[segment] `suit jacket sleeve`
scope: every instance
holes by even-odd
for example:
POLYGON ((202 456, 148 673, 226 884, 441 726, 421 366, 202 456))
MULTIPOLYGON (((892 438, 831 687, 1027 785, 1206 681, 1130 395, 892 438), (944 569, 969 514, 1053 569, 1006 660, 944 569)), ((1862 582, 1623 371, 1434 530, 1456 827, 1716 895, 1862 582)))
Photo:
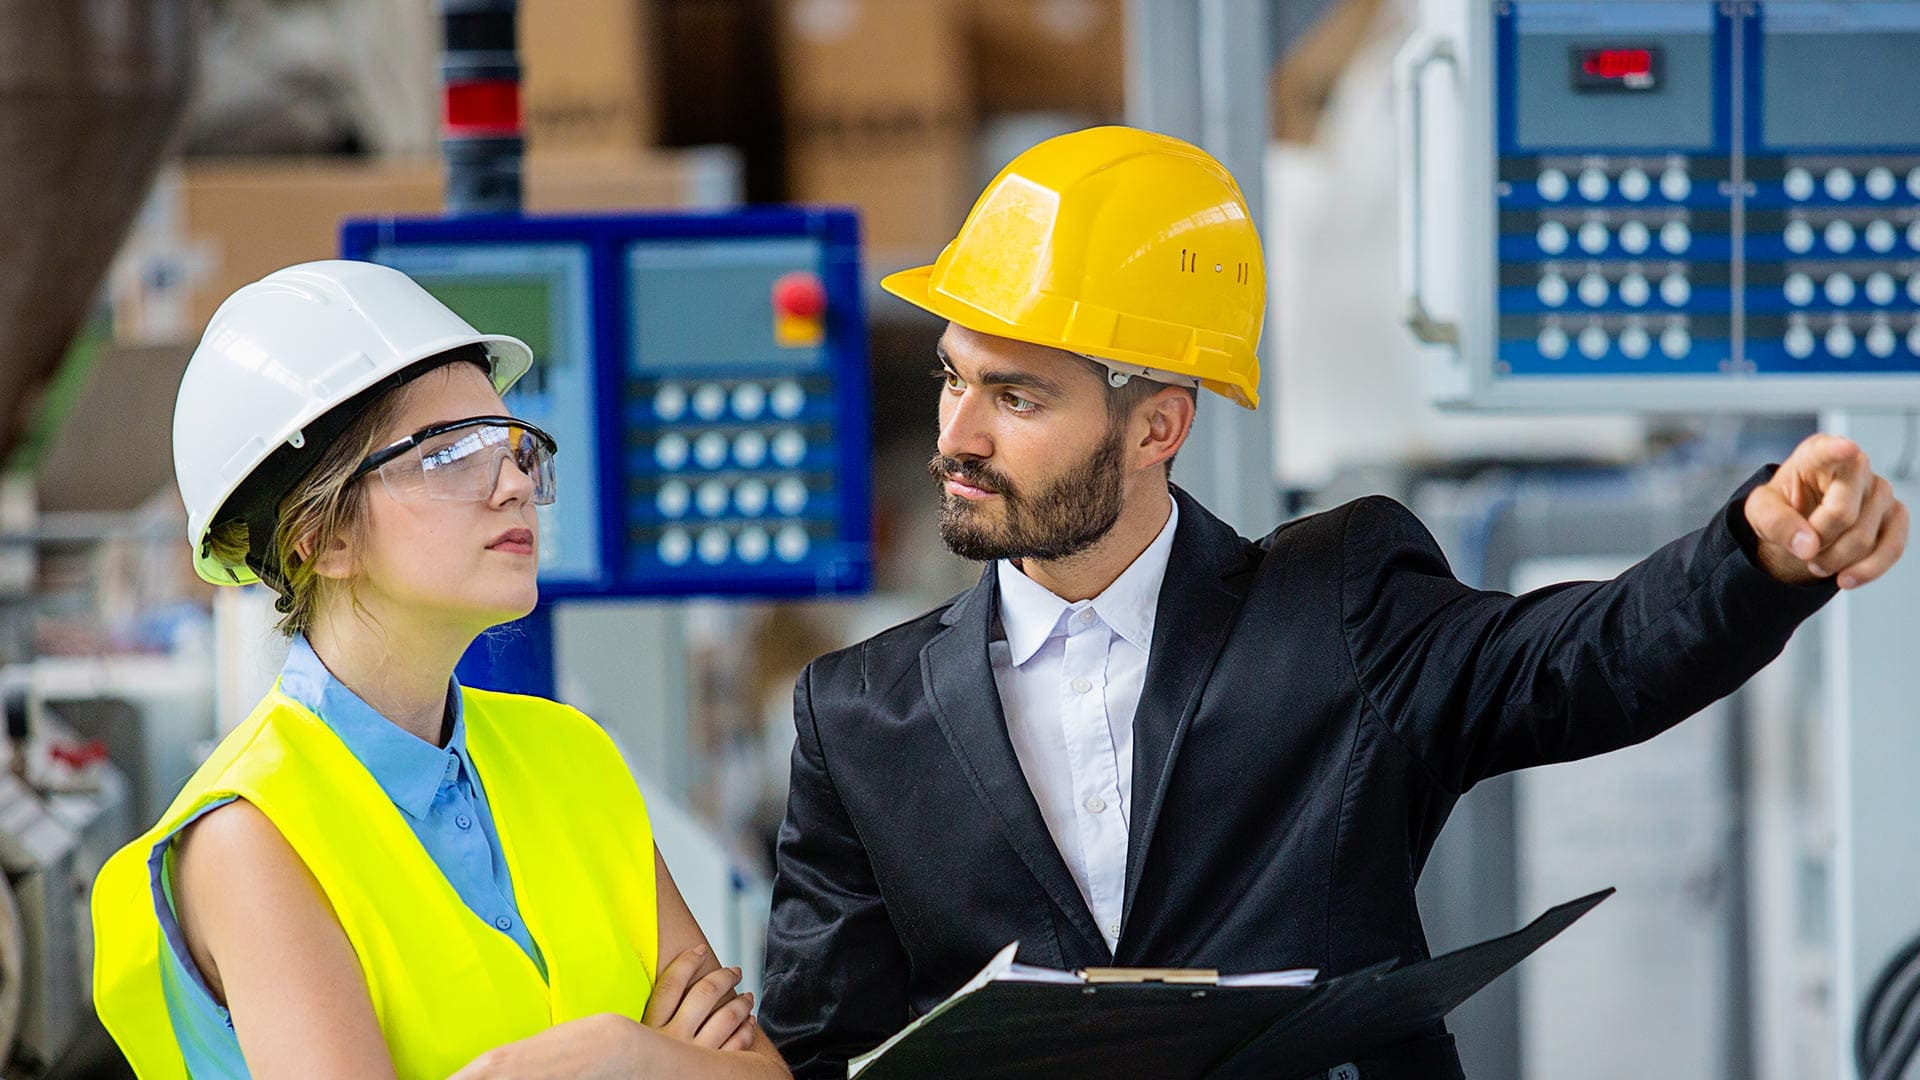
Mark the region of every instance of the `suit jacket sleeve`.
POLYGON ((1772 475, 1770 468, 1754 475, 1705 527, 1669 544, 1611 581, 1564 584, 1517 596, 1471 589, 1453 577, 1435 541, 1409 510, 1379 496, 1351 503, 1342 541, 1341 619, 1365 709, 1387 726, 1445 789, 1461 793, 1479 779, 1518 768, 1585 757, 1646 740, 1729 693, 1778 655, 1793 630, 1834 594, 1831 582, 1801 587, 1784 585, 1760 568, 1754 557, 1756 542, 1743 510, 1746 494, 1772 475))
POLYGON ((760 1021, 799 1078, 845 1077, 847 1060, 875 1047, 907 1024, 908 961, 890 921, 867 855, 840 799, 822 751, 815 722, 813 694, 816 662, 801 675, 795 691, 796 741, 787 814, 779 834, 760 1021))

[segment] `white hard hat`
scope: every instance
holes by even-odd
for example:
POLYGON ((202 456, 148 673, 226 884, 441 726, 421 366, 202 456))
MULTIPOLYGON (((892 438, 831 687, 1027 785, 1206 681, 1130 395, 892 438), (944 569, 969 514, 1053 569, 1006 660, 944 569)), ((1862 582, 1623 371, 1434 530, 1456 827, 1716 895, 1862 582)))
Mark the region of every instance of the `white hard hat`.
POLYGON ((403 273, 378 264, 336 260, 305 263, 283 269, 236 291, 216 310, 183 376, 174 413, 173 446, 176 477, 188 516, 188 532, 198 575, 214 584, 245 584, 260 580, 254 568, 214 559, 206 540, 215 522, 242 515, 249 520, 251 539, 255 557, 271 550, 268 542, 278 502, 319 460, 332 440, 381 393, 436 365, 435 359, 457 350, 486 361, 495 390, 503 394, 533 363, 528 345, 510 336, 481 334, 403 273))

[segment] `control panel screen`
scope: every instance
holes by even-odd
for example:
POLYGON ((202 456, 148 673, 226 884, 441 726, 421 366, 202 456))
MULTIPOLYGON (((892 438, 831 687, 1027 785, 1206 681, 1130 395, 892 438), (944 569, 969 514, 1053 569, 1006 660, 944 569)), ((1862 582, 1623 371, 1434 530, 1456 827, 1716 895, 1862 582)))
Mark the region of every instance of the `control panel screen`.
POLYGON ((809 238, 754 238, 649 243, 632 247, 627 257, 632 293, 633 343, 632 362, 635 375, 675 369, 786 369, 813 367, 825 362, 819 345, 779 340, 776 288, 789 273, 818 273, 822 257, 819 242, 809 238))
POLYGON ((1600 152, 1655 146, 1677 150, 1708 150, 1715 144, 1715 29, 1712 5, 1522 3, 1514 9, 1514 138, 1519 150, 1541 152, 1560 150, 1600 152))
POLYGON ((592 580, 600 574, 598 480, 585 250, 570 246, 497 244, 451 247, 402 245, 375 250, 371 258, 401 270, 481 332, 507 334, 525 341, 535 357, 531 368, 505 397, 508 410, 552 433, 559 445, 560 498, 552 505, 540 507, 540 573, 547 580, 592 580))
POLYGON ((1763 6, 1763 69, 1761 73, 1762 139, 1769 148, 1900 148, 1920 145, 1920 95, 1913 92, 1913 76, 1920 67, 1920 4, 1908 3, 1770 3, 1763 6))

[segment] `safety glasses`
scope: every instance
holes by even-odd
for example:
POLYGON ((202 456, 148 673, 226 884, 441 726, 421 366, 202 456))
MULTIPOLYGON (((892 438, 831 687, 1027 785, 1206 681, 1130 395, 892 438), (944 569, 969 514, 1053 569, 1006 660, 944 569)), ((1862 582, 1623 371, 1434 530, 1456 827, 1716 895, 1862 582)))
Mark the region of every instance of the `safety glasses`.
POLYGON ((498 482, 501 462, 509 460, 533 483, 532 504, 549 505, 556 499, 555 440, 543 431, 523 421, 503 416, 480 416, 432 425, 369 455, 354 472, 353 480, 377 470, 389 495, 400 502, 444 501, 457 502, 483 501, 491 498, 498 482))

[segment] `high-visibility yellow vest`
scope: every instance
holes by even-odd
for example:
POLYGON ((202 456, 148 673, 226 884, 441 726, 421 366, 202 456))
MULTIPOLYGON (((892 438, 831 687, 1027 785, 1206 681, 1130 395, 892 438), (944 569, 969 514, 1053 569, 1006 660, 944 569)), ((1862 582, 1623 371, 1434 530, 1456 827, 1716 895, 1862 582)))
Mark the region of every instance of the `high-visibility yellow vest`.
POLYGON ((95 1003, 99 1016, 143 1080, 179 1080, 187 1075, 162 992, 160 951, 165 948, 147 862, 155 845, 208 803, 233 794, 249 801, 270 818, 323 887, 357 955, 399 1078, 445 1078, 485 1051, 563 1022, 606 1011, 641 1019, 655 977, 658 941, 653 845, 647 813, 634 780, 606 734, 576 710, 545 700, 462 688, 468 750, 490 803, 520 913, 548 968, 547 980, 513 939, 479 918, 460 898, 376 781, 323 721, 276 687, 199 769, 153 828, 108 860, 93 894, 95 1003))

